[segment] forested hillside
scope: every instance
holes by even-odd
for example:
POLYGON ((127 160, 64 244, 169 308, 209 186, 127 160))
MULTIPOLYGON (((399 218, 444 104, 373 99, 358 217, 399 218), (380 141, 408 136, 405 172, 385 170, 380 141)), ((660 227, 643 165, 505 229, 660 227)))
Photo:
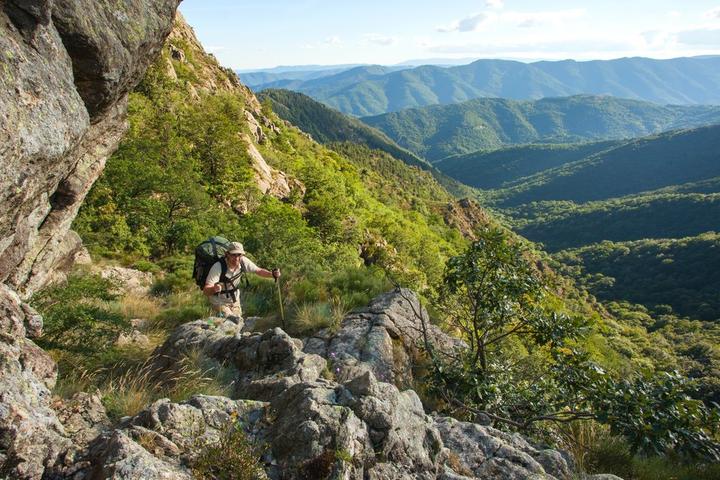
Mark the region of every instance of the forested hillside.
POLYGON ((454 178, 462 178, 465 183, 481 189, 497 189, 543 171, 581 160, 585 158, 620 145, 622 141, 612 141, 570 144, 534 144, 518 146, 505 147, 494 150, 482 150, 463 155, 456 155, 445 158, 433 163, 439 170, 454 178))
POLYGON ((687 130, 673 131, 654 136, 631 140, 607 150, 598 152, 582 159, 543 171, 507 184, 505 188, 487 194, 488 200, 499 206, 510 207, 537 201, 556 200, 568 200, 578 202, 601 200, 683 184, 708 180, 720 175, 720 125, 687 130))
POLYGON ((708 106, 662 106, 651 103, 605 96, 578 95, 570 97, 546 98, 534 101, 519 101, 500 98, 481 98, 450 105, 437 105, 394 112, 372 117, 362 117, 364 122, 382 131, 403 147, 431 161, 436 161, 452 155, 467 154, 480 150, 496 149, 508 145, 536 143, 571 143, 640 137, 672 129, 685 128, 720 123, 720 107, 708 106))
POLYGON ((576 273, 583 281, 601 300, 626 301, 645 305, 657 312, 671 313, 690 318, 716 322, 720 320, 720 233, 709 232, 698 236, 672 240, 660 240, 650 239, 621 243, 605 242, 559 253, 556 258, 571 268, 580 269, 576 273))
POLYGON ((662 104, 720 104, 720 56, 658 60, 643 58, 624 58, 615 60, 578 62, 572 60, 525 63, 502 60, 479 60, 464 66, 450 67, 424 66, 398 71, 377 67, 360 67, 316 80, 287 82, 257 86, 258 91, 264 88, 285 88, 302 92, 340 111, 357 116, 375 115, 434 104, 450 104, 483 97, 500 97, 508 99, 524 100, 585 94, 605 95, 642 100, 662 104))
POLYGON ((473 196, 477 194, 473 189, 445 174, 420 157, 399 146, 380 131, 371 127, 356 119, 328 107, 303 94, 286 90, 268 89, 257 95, 260 100, 270 102, 273 110, 279 117, 291 123, 312 136, 314 140, 325 145, 334 150, 343 149, 346 142, 385 152, 389 155, 411 166, 415 166, 427 171, 444 187, 453 194, 459 197, 473 196))
POLYGON ((421 166, 426 169, 431 168, 428 162, 402 148, 380 131, 371 127, 356 119, 345 115, 322 104, 303 94, 288 90, 268 89, 258 93, 258 100, 271 102, 272 109, 279 116, 312 136, 314 140, 324 144, 336 142, 350 142, 365 145, 372 149, 382 150, 410 165, 421 166))
POLYGON ((579 204, 571 201, 556 201, 534 202, 503 211, 513 218, 513 224, 520 234, 544 245, 545 249, 551 252, 568 248, 578 247, 607 240, 618 242, 651 238, 682 238, 720 229, 720 193, 705 194, 701 193, 665 193, 653 192, 644 194, 579 204))

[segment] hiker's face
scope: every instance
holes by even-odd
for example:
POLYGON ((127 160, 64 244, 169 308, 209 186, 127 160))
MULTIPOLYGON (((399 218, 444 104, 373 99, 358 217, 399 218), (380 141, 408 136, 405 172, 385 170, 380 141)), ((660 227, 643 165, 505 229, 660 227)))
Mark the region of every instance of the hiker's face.
POLYGON ((243 254, 227 254, 226 256, 227 266, 234 270, 239 266, 242 255, 243 254))

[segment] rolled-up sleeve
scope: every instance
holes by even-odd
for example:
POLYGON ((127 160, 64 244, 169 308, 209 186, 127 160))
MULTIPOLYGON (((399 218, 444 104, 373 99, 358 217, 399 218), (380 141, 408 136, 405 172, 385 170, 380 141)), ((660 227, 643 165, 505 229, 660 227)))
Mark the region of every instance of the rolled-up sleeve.
POLYGON ((222 272, 222 268, 220 262, 216 262, 211 268, 206 278, 205 286, 210 286, 214 285, 220 281, 220 277, 222 272))
POLYGON ((262 270, 256 264, 249 259, 247 257, 243 256, 241 261, 243 262, 244 270, 249 273, 256 273, 260 270, 262 270))

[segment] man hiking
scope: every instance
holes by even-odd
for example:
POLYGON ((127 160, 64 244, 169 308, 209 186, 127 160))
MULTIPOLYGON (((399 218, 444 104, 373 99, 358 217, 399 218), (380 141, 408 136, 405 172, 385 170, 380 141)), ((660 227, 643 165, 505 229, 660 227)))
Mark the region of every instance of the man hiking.
POLYGON ((239 295, 239 286, 244 273, 253 273, 264 278, 279 278, 281 274, 279 269, 269 270, 259 267, 245 256, 245 252, 242 243, 231 241, 223 259, 215 263, 208 272, 203 292, 209 298, 213 311, 226 317, 235 317, 238 324, 242 319, 242 310, 239 295))

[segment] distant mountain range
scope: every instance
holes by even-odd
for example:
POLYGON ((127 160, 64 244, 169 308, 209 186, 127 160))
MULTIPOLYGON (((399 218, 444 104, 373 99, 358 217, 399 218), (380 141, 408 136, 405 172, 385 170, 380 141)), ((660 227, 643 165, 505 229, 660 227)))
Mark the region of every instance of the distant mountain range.
POLYGON ((573 60, 526 63, 504 60, 480 60, 466 65, 453 67, 423 66, 398 70, 403 67, 362 66, 320 78, 287 80, 256 84, 253 89, 284 88, 302 92, 340 111, 357 116, 368 116, 428 105, 456 103, 480 97, 497 97, 520 100, 526 100, 582 94, 609 95, 664 104, 720 104, 720 55, 662 60, 643 58, 624 58, 615 60, 578 62, 573 60))
POLYGON ((535 143, 569 143, 645 136, 672 129, 685 128, 720 123, 720 106, 662 106, 647 102, 604 96, 579 95, 570 97, 548 98, 535 101, 521 101, 491 98, 476 99, 452 105, 437 105, 361 118, 364 122, 384 132, 402 146, 422 157, 434 162, 450 155, 471 153, 478 150, 496 149, 507 145, 535 143))

